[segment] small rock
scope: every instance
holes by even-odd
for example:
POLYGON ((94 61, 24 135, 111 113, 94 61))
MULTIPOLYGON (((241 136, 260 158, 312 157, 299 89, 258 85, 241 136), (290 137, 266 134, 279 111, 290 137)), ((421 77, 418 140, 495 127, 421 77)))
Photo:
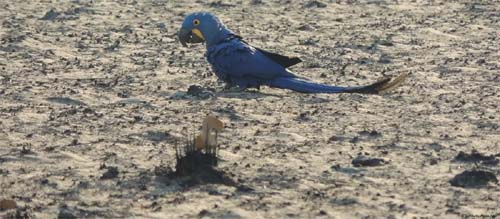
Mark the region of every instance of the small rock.
POLYGON ((41 18, 39 19, 42 20, 53 20, 58 17, 61 13, 56 11, 55 9, 51 9, 41 18))
POLYGON ((353 137, 354 138, 349 141, 351 143, 355 143, 359 142, 359 138, 360 137, 357 136, 353 137))
POLYGON ((330 203, 337 205, 341 205, 343 206, 352 205, 358 203, 358 201, 356 199, 352 198, 338 198, 336 197, 332 199, 331 198, 330 203))
POLYGON ((367 157, 363 155, 360 155, 353 159, 352 163, 355 167, 370 166, 378 166, 383 165, 386 163, 384 159, 379 158, 375 158, 367 157))
POLYGON ((299 120, 306 121, 310 120, 309 115, 308 117, 308 112, 302 112, 302 114, 301 112, 297 118, 299 120))
POLYGON ((378 61, 379 63, 383 64, 387 64, 391 63, 391 60, 389 58, 385 57, 380 57, 378 61))
POLYGON ((73 139, 70 144, 70 145, 74 146, 79 144, 78 139, 73 139))
POLYGON ((86 108, 81 112, 84 114, 92 114, 96 112, 90 108, 86 108))
POLYGON ((257 5, 264 4, 264 1, 262 0, 252 0, 251 3, 253 5, 257 5))
POLYGON ((372 137, 380 137, 382 134, 379 132, 375 130, 371 130, 373 131, 363 131, 359 132, 359 136, 360 135, 372 137))
POLYGON ((232 7, 236 6, 231 4, 225 3, 223 2, 219 0, 220 1, 216 1, 209 3, 209 7, 220 8, 232 7))
POLYGON ((203 217, 208 215, 210 212, 208 210, 204 209, 202 210, 198 213, 198 214, 199 217, 203 217))
POLYGON ((158 24, 157 22, 156 27, 162 30, 165 30, 167 27, 165 23, 161 22, 159 23, 158 24))
POLYGON ((73 213, 67 208, 61 208, 59 211, 57 218, 58 219, 75 219, 78 217, 73 214, 75 213, 73 213))
POLYGON ((85 181, 80 181, 78 184, 78 188, 82 188, 85 189, 89 187, 89 182, 85 181))
POLYGON ((130 96, 128 92, 124 91, 122 92, 118 92, 117 95, 118 97, 123 98, 128 98, 130 96))
POLYGON ((316 39, 308 38, 310 39, 306 39, 299 42, 302 45, 306 45, 310 46, 317 45, 317 42, 318 44, 319 40, 314 40, 316 39))
POLYGON ((120 31, 120 32, 127 33, 133 33, 133 29, 132 26, 128 25, 125 25, 120 31))
POLYGON ((237 190, 238 192, 242 192, 246 193, 249 192, 253 192, 254 190, 254 189, 244 185, 239 185, 238 187, 237 185, 237 190))
POLYGON ((338 137, 334 135, 332 136, 328 139, 328 143, 329 142, 339 141, 340 140, 339 137, 338 137))
POLYGON ((440 144, 438 143, 432 143, 427 146, 437 152, 441 151, 444 147, 440 144))
POLYGON ((299 28, 298 26, 298 30, 306 31, 310 31, 314 30, 314 27, 308 24, 303 24, 305 25, 301 25, 299 28))
POLYGON ((31 145, 22 145, 22 147, 20 153, 22 155, 24 155, 32 153, 31 149, 31 145))
POLYGON ((309 2, 305 5, 306 8, 310 8, 314 7, 319 8, 325 8, 327 5, 326 4, 319 1, 314 0, 309 2))
POLYGON ((393 42, 392 42, 388 40, 382 40, 378 43, 381 45, 386 46, 394 46, 393 42))
POLYGON ((112 179, 117 177, 119 173, 118 168, 116 167, 111 166, 107 166, 107 171, 102 175, 100 179, 103 180, 108 179, 112 179))
POLYGON ((481 58, 477 60, 476 63, 477 64, 482 64, 486 63, 486 62, 484 58, 481 58))
POLYGON ((381 133, 375 130, 373 130, 368 134, 371 136, 380 136, 381 134, 381 133))
POLYGON ((430 161, 430 165, 436 165, 438 163, 438 159, 434 158, 433 157, 430 161))
POLYGON ((112 52, 118 50, 120 47, 121 41, 119 40, 115 40, 115 42, 104 49, 104 50, 108 52, 112 52))
POLYGON ((39 182, 43 185, 47 185, 49 182, 50 181, 46 178, 43 179, 39 182))

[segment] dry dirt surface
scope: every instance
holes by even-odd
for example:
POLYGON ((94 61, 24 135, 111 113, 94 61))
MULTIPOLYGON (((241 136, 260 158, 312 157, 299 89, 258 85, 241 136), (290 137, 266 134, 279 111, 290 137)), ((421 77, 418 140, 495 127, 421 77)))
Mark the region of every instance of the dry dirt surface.
POLYGON ((286 1, 169 1, 165 0, 107 1, 2 0, 0 4, 0 177, 0 217, 65 218, 101 217, 168 218, 489 218, 500 217, 500 188, 498 184, 500 147, 500 3, 495 0, 473 1, 386 1, 382 0, 350 1, 286 1), (222 92, 223 84, 216 80, 204 58, 205 47, 201 44, 183 48, 175 37, 185 14, 201 10, 214 12, 231 29, 256 46, 284 54, 300 56, 304 61, 290 70, 319 82, 340 85, 357 85, 370 83, 382 77, 406 73, 410 75, 400 87, 383 95, 339 94, 305 94, 270 88, 240 92, 222 92), (227 125, 219 137, 220 148, 218 168, 234 183, 178 179, 168 175, 175 166, 175 145, 200 128, 203 119, 208 114, 215 115, 227 125), (187 92, 190 85, 200 85, 206 92, 187 92))

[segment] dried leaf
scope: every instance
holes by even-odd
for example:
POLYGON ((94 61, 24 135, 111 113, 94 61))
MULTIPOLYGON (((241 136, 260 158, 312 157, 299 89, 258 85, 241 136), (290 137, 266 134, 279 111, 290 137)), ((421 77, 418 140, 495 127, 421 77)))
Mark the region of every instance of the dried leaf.
POLYGON ((204 120, 203 122, 201 134, 196 137, 195 141, 195 145, 197 150, 201 150, 207 146, 214 146, 216 143, 216 135, 209 132, 213 129, 216 133, 217 132, 221 131, 224 127, 224 123, 215 117, 213 116, 207 116, 204 120))
POLYGON ((215 117, 211 116, 207 116, 204 121, 203 124, 205 127, 203 128, 214 129, 218 131, 221 131, 224 127, 224 123, 215 117))
POLYGON ((11 209, 15 209, 17 206, 16 202, 13 200, 7 199, 4 199, 0 200, 0 209, 5 210, 11 209))

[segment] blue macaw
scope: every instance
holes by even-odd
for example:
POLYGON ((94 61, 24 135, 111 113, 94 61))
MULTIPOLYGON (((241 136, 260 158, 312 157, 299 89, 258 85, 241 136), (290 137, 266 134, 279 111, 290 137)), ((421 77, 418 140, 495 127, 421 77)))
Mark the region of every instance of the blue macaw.
POLYGON ((287 68, 302 61, 298 58, 285 56, 266 51, 250 45, 239 36, 230 31, 215 15, 207 12, 197 12, 189 15, 183 21, 182 26, 178 33, 179 40, 183 46, 187 46, 187 43, 201 43, 205 42, 207 50, 205 55, 208 61, 211 65, 213 71, 218 78, 225 82, 227 87, 237 86, 243 89, 250 88, 259 88, 263 85, 277 88, 288 89, 304 93, 357 93, 376 94, 380 92, 394 87, 404 79, 405 75, 398 77, 391 82, 391 78, 386 78, 367 86, 351 87, 345 87, 333 86, 315 83, 296 75, 287 69, 287 68))

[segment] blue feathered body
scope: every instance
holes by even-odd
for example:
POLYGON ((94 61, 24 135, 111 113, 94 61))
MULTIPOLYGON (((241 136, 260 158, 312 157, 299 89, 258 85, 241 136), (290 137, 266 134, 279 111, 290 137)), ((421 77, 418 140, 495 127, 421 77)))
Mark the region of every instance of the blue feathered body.
POLYGON ((179 39, 182 45, 187 45, 187 43, 198 43, 205 42, 207 48, 206 57, 217 77, 227 83, 229 87, 234 86, 238 86, 242 88, 258 88, 263 85, 273 87, 292 90, 305 93, 354 93, 377 94, 392 88, 399 84, 406 78, 407 74, 402 74, 390 82, 392 78, 386 78, 366 86, 350 87, 346 87, 334 86, 316 83, 304 78, 297 76, 286 68, 301 62, 300 58, 285 56, 254 47, 245 42, 242 38, 231 31, 213 14, 205 12, 196 12, 186 16, 178 33, 179 39))
POLYGON ((208 61, 211 65, 213 71, 218 78, 231 85, 236 85, 243 88, 257 88, 263 85, 273 87, 293 90, 298 92, 309 93, 334 93, 347 92, 362 88, 363 87, 339 87, 315 83, 298 77, 287 69, 267 56, 262 51, 251 46, 236 37, 230 37, 214 45, 209 46, 205 55, 208 61))
POLYGON ((257 87, 261 85, 267 85, 270 80, 281 77, 297 77, 289 72, 283 67, 267 57, 258 50, 251 46, 241 41, 237 38, 229 38, 229 39, 211 47, 207 48, 206 58, 211 65, 214 72, 219 78, 225 82, 242 87, 257 87))

